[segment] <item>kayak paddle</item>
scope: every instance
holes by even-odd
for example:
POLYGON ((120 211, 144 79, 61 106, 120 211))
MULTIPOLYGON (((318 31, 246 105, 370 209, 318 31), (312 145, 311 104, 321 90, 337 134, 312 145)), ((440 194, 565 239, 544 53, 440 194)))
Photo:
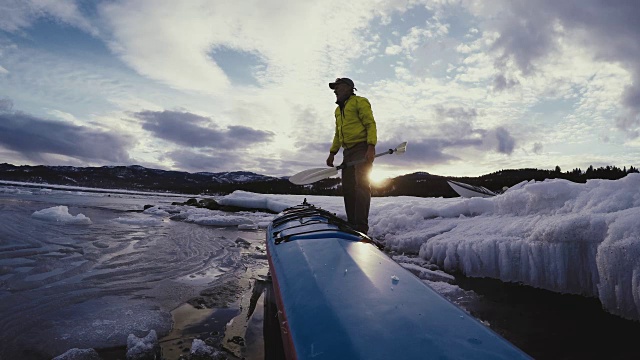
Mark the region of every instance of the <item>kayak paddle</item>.
MULTIPOLYGON (((289 178, 290 182, 297 185, 304 185, 313 183, 323 179, 337 175, 339 170, 364 162, 365 158, 351 162, 342 164, 338 166, 329 168, 318 168, 308 169, 294 175, 289 178)), ((375 155, 376 158, 382 156, 395 153, 398 154, 402 154, 406 152, 407 142, 403 142, 394 149, 390 149, 384 152, 379 153, 375 155)))

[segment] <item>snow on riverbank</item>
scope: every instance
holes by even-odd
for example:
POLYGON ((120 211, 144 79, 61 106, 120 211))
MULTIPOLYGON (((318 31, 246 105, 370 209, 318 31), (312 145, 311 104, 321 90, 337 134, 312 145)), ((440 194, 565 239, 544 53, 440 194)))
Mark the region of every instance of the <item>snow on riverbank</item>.
MULTIPOLYGON (((373 198, 370 216, 370 235, 397 252, 418 253, 421 258, 436 264, 448 271, 456 271, 472 277, 489 277, 564 293, 578 294, 599 298, 607 311, 629 319, 640 320, 640 187, 640 174, 631 174, 619 180, 589 180, 585 185, 557 179, 519 184, 501 195, 491 198, 455 198, 451 199, 402 197, 373 198)), ((221 204, 277 211, 302 202, 305 197, 313 204, 345 217, 341 197, 256 194, 238 191, 219 200, 221 204)))

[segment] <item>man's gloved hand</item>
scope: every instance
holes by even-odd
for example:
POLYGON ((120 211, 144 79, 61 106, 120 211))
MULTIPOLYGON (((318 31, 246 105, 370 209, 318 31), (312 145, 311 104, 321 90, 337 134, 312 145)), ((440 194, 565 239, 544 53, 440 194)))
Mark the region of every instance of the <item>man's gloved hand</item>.
POLYGON ((374 161, 375 157, 375 146, 373 145, 368 145, 368 147, 367 151, 365 155, 365 158, 367 162, 371 163, 374 161))
POLYGON ((326 161, 326 163, 329 167, 333 167, 334 159, 335 154, 331 153, 330 153, 326 161))

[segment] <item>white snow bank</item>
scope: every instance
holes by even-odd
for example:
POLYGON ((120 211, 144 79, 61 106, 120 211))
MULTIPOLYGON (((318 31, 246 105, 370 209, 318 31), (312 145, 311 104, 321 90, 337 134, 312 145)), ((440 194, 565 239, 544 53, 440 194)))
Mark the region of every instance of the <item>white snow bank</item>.
MULTIPOLYGON (((291 201, 280 199, 281 195, 262 194, 258 197, 254 196, 257 194, 250 193, 243 191, 236 191, 231 194, 226 196, 218 201, 219 204, 224 205, 228 205, 246 208, 269 210, 275 212, 280 212, 291 206, 291 201)), ((288 197, 296 197, 295 203, 301 203, 305 197, 296 195, 288 195, 288 197)))
MULTIPOLYGON (((431 198, 397 197, 373 198, 369 217, 370 235, 397 252, 418 253, 423 260, 437 265, 449 272, 460 272, 468 276, 497 278, 503 281, 518 282, 558 292, 598 297, 607 311, 626 318, 640 320, 640 174, 633 173, 619 180, 589 180, 585 185, 558 179, 521 183, 498 196, 490 198, 431 198)), ((219 201, 227 205, 245 206, 276 211, 298 204, 306 197, 311 203, 345 218, 342 197, 333 197, 253 194, 245 192, 235 192, 219 201)))
POLYGON ((69 213, 67 206, 58 206, 36 211, 32 215, 32 217, 42 220, 53 222, 57 222, 67 224, 91 224, 92 222, 89 218, 82 214, 74 216, 69 213))
MULTIPOLYGON (((180 206, 168 210, 164 207, 152 208, 145 210, 145 213, 160 214, 165 210, 175 215, 170 216, 172 220, 178 220, 207 226, 228 227, 236 226, 241 230, 252 230, 260 228, 265 228, 274 216, 272 214, 244 212, 232 213, 216 210, 212 210, 204 208, 200 208, 185 206, 180 206)), ((261 205, 267 205, 266 201, 260 201, 261 205)))
POLYGON ((427 235, 421 239, 420 256, 451 271, 459 271, 469 276, 498 278, 504 281, 520 282, 533 286, 564 293, 570 293, 598 297, 607 311, 629 319, 640 319, 640 195, 640 174, 631 174, 620 180, 591 180, 584 184, 578 184, 563 180, 552 180, 526 184, 517 190, 512 190, 501 196, 489 199, 494 207, 473 218, 463 217, 419 222, 414 233, 422 231, 427 235))

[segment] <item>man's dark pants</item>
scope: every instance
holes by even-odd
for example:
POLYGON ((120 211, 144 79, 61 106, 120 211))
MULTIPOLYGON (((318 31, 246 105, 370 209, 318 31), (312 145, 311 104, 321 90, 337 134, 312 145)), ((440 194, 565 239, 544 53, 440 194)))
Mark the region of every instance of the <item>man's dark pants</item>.
MULTIPOLYGON (((370 187, 369 174, 372 168, 372 163, 362 163, 354 166, 347 167, 342 170, 342 188, 345 206, 348 221, 356 230, 366 234, 369 228, 368 223, 368 217, 370 206, 371 192, 370 187)), ((343 151, 344 163, 364 159, 368 147, 367 143, 363 142, 343 151)))

